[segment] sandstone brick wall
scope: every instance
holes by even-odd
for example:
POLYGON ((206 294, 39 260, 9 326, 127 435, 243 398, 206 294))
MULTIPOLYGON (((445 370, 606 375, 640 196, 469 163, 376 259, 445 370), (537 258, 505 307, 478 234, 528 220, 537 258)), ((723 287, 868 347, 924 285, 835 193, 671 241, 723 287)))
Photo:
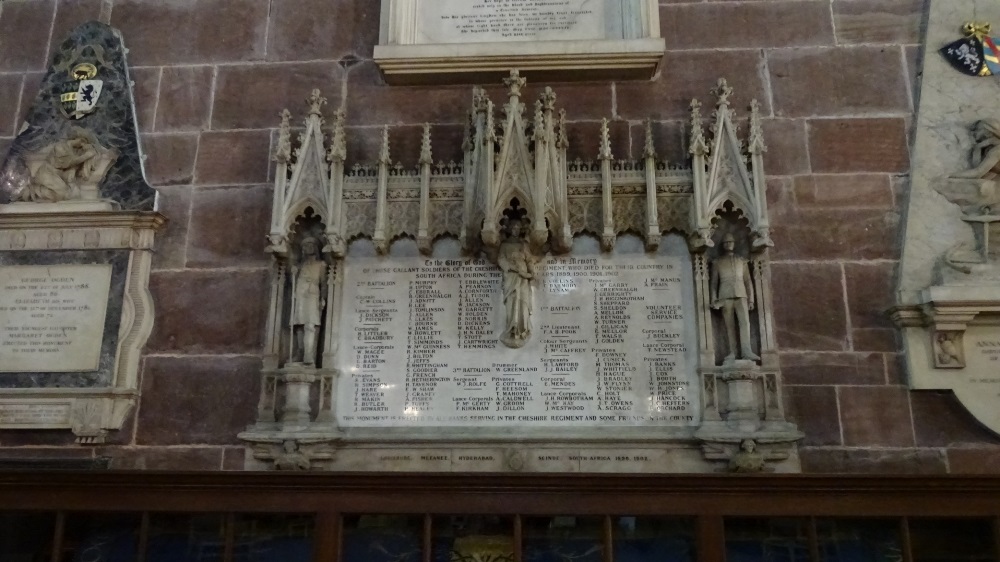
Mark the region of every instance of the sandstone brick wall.
MULTIPOLYGON (((612 117, 615 157, 639 155, 643 119, 654 118, 660 153, 676 161, 683 158, 683 122, 691 96, 704 98, 720 75, 736 88, 737 107, 759 98, 767 118, 769 191, 775 242, 774 282, 787 409, 807 435, 801 453, 805 472, 972 472, 992 469, 1000 455, 1000 440, 978 426, 950 394, 907 391, 897 336, 883 312, 891 304, 909 166, 908 138, 914 117, 925 0, 660 0, 662 30, 668 48, 660 75, 654 81, 553 84, 572 122, 573 156, 595 157, 599 118, 612 117)), ((113 445, 91 449, 75 447, 66 432, 0 432, 0 456, 108 455, 119 468, 237 469, 244 456, 235 435, 254 418, 264 323, 267 263, 263 248, 271 195, 269 161, 280 109, 288 107, 301 119, 304 99, 314 86, 348 112, 351 162, 374 160, 379 124, 392 123, 394 157, 409 165, 416 158, 420 123, 435 123, 435 158, 457 159, 470 87, 386 87, 371 59, 378 32, 378 0, 4 0, 0 5, 0 152, 8 146, 40 82, 50 49, 75 25, 104 15, 124 33, 132 67, 148 177, 161 193, 161 210, 172 222, 160 238, 151 287, 157 303, 157 324, 143 363, 141 404, 113 445)))

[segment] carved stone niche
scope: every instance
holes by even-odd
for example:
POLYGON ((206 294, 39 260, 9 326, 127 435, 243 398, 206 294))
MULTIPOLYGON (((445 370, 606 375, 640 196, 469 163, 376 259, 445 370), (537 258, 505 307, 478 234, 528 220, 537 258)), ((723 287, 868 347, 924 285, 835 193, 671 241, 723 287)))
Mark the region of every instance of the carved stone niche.
POLYGON ((314 91, 303 131, 292 148, 290 113, 283 114, 276 157, 277 169, 268 251, 272 254, 272 285, 261 398, 256 423, 239 435, 248 446, 247 468, 284 470, 658 472, 798 470, 796 427, 784 420, 770 296, 769 225, 764 191, 763 140, 758 105, 751 106, 748 141, 741 143, 729 101, 732 90, 720 80, 708 139, 697 102, 692 102, 690 163, 672 165, 657 159, 652 123, 647 124, 642 161, 615 160, 607 120, 593 142, 597 161, 569 161, 565 111, 558 110, 555 93, 546 87, 529 113, 521 95, 526 80, 514 71, 505 81, 508 96, 500 113, 483 89, 474 87, 462 162, 433 163, 431 126, 425 125, 416 169, 393 164, 390 128, 384 127, 378 163, 345 168, 347 141, 342 110, 335 112, 329 144, 323 134, 323 98, 314 91), (317 335, 305 345, 307 327, 317 335))
POLYGON ((93 21, 76 29, 60 46, 20 134, 16 138, 0 172, 0 429, 71 429, 80 444, 104 443, 109 430, 120 429, 137 400, 139 354, 153 327, 153 308, 148 286, 154 235, 166 220, 154 210, 155 193, 143 177, 125 50, 118 31, 93 21))
POLYGON ((373 55, 389 83, 411 83, 495 79, 516 67, 528 76, 560 81, 633 78, 646 79, 652 77, 663 55, 665 43, 659 36, 659 9, 657 0, 492 0, 488 2, 474 2, 467 0, 382 0, 380 40, 373 55))

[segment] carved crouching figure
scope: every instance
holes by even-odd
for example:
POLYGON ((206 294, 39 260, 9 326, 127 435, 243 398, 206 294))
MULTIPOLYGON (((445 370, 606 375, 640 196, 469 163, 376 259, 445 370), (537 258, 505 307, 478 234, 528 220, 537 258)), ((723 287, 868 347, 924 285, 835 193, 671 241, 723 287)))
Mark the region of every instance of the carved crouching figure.
POLYGON ((102 148, 91 132, 75 126, 66 138, 55 142, 35 152, 25 155, 24 159, 30 178, 28 185, 19 196, 19 200, 33 202, 56 202, 83 199, 97 200, 98 196, 98 186, 118 157, 117 150, 102 148))
POLYGON ((315 238, 307 237, 301 241, 301 261, 293 270, 294 279, 293 304, 291 316, 293 361, 308 365, 316 364, 318 334, 322 325, 323 313, 326 304, 324 296, 325 292, 327 265, 318 255, 318 244, 315 238))
POLYGON ((500 246, 497 262, 503 272, 503 289, 506 320, 504 331, 501 340, 507 347, 518 348, 524 346, 531 334, 531 319, 533 303, 532 282, 536 275, 535 259, 529 248, 527 241, 522 236, 522 224, 515 219, 510 226, 510 234, 500 246))
POLYGON ((726 234, 722 242, 723 253, 715 259, 712 265, 711 282, 711 308, 721 310, 726 329, 727 353, 724 362, 733 362, 736 358, 736 350, 740 349, 740 358, 755 361, 761 358, 752 351, 749 318, 749 311, 754 309, 755 305, 754 291, 747 260, 735 255, 735 237, 731 234, 726 234), (739 339, 737 340, 737 324, 739 329, 739 339))

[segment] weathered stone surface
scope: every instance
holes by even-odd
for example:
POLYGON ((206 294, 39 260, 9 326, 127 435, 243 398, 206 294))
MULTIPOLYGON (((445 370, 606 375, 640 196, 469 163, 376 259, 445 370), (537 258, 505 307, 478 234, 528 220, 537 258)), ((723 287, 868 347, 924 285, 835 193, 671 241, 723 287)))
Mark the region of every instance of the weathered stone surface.
POLYGON ((841 259, 852 260, 897 259, 899 250, 896 243, 900 217, 897 211, 861 209, 801 209, 796 211, 772 214, 772 231, 776 246, 774 251, 776 259, 801 260, 834 260, 841 259))
POLYGON ((768 150, 764 157, 764 170, 769 175, 791 175, 808 173, 810 168, 807 149, 806 134, 806 121, 796 119, 764 119, 763 124, 763 131, 768 150))
POLYGON ((157 308, 156 324, 147 347, 150 352, 177 353, 256 353, 260 351, 265 315, 265 306, 247 306, 248 303, 261 303, 267 300, 267 273, 262 270, 240 271, 155 272, 151 275, 150 286, 157 308))
POLYGON ((331 3, 326 0, 276 0, 271 4, 267 56, 270 61, 292 61, 330 59, 338 59, 350 55, 360 58, 370 59, 378 39, 380 10, 379 2, 339 2, 331 3))
POLYGON ((832 2, 834 23, 838 43, 891 43, 914 44, 919 42, 923 14, 924 0, 841 0, 832 2))
POLYGON ((195 180, 197 184, 205 185, 258 184, 266 182, 268 174, 268 163, 270 159, 270 133, 266 130, 252 130, 246 131, 206 132, 201 134, 195 168, 195 180))
MULTIPOLYGON (((567 149, 568 158, 572 161, 578 157, 586 161, 598 161, 599 145, 593 141, 600 139, 602 123, 598 121, 590 122, 573 122, 567 124, 567 134, 569 138, 569 145, 567 149)), ((645 139, 644 125, 636 127, 637 131, 633 132, 629 123, 624 121, 610 121, 609 126, 609 135, 613 157, 617 159, 642 159, 645 139)))
POLYGON ((197 448, 179 447, 164 448, 154 447, 131 447, 127 448, 109 448, 104 451, 111 456, 111 468, 117 470, 161 470, 184 471, 197 471, 220 470, 223 449, 212 447, 201 447, 197 448))
POLYGON ((920 391, 911 393, 911 402, 913 410, 913 421, 917 445, 929 447, 935 446, 948 447, 989 444, 990 445, 1000 445, 1000 439, 977 421, 958 401, 950 391, 920 391))
MULTIPOLYGON (((260 359, 253 357, 150 357, 146 359, 142 387, 142 401, 139 412, 139 429, 135 440, 141 445, 216 444, 237 444, 236 434, 252 422, 255 415, 259 388, 260 359), (225 396, 225 407, 220 407, 220 396, 225 396)), ((214 456, 217 470, 221 463, 221 451, 215 451, 214 456)))
POLYGON ((927 475, 947 473, 947 464, 944 452, 937 449, 908 449, 804 448, 799 451, 803 472, 808 473, 896 474, 922 474, 927 475))
POLYGON ((846 208, 865 208, 890 209, 894 207, 894 196, 889 174, 815 174, 806 176, 797 176, 794 181, 795 199, 798 206, 811 209, 846 208))
POLYGON ((280 122, 279 114, 284 108, 292 111, 294 123, 300 124, 308 108, 305 102, 313 89, 319 88, 330 104, 324 109, 326 116, 333 116, 333 108, 340 107, 341 84, 343 73, 341 67, 332 61, 311 63, 218 66, 211 128, 216 130, 254 128, 276 128, 280 122))
POLYGON ((821 119, 809 121, 809 149, 813 171, 821 173, 872 172, 902 173, 909 169, 908 147, 905 120, 894 118, 873 118, 869 119, 821 119))
POLYGON ((795 349, 840 351, 845 349, 847 334, 840 266, 836 264, 809 263, 774 263, 772 267, 772 286, 776 288, 774 303, 775 326, 779 349, 787 350, 795 349))
POLYGON ((839 388, 839 398, 844 444, 850 446, 910 447, 914 445, 914 439, 908 391, 901 387, 864 387, 847 386, 839 388))
MULTIPOLYGON (((432 126, 432 155, 434 162, 462 162, 463 156, 462 146, 467 130, 465 125, 450 124, 432 126)), ((382 139, 382 129, 367 127, 346 127, 348 161, 372 164, 378 161, 382 139)), ((404 167, 414 168, 419 158, 419 150, 423 128, 421 125, 403 125, 390 128, 390 155, 393 163, 400 162, 404 167)))
POLYGON ((140 132, 151 132, 154 126, 156 109, 161 72, 161 68, 155 67, 143 67, 141 68, 129 68, 130 78, 134 81, 133 92, 135 104, 137 125, 140 132))
POLYGON ((184 131, 199 131, 207 128, 212 104, 212 92, 214 69, 209 66, 194 66, 190 67, 169 67, 164 69, 160 84, 156 115, 156 130, 161 132, 184 131))
POLYGON ((157 232, 152 267, 156 269, 178 269, 184 266, 190 214, 191 198, 191 186, 164 186, 157 188, 159 196, 159 212, 168 218, 168 223, 164 228, 157 232))
MULTIPOLYGON (((731 100, 733 107, 741 112, 747 107, 752 99, 759 99, 765 114, 770 112, 769 99, 762 80, 763 59, 760 50, 726 50, 722 51, 667 51, 661 64, 661 70, 657 79, 651 82, 619 82, 615 84, 617 115, 622 118, 643 120, 650 118, 657 120, 688 118, 690 99, 697 98, 709 105, 714 102, 710 93, 720 77, 726 78, 730 85, 740 85, 731 100)), ((565 95, 570 95, 568 88, 565 95)))
POLYGON ((264 240, 261 234, 262 225, 269 224, 271 212, 272 190, 269 185, 229 188, 204 188, 196 190, 192 196, 192 210, 187 240, 186 267, 210 267, 263 266, 267 264, 267 255, 263 252, 264 240))
POLYGON ((899 47, 840 47, 836 48, 784 49, 768 52, 768 61, 776 115, 795 117, 860 115, 878 113, 905 113, 910 111, 908 85, 902 72, 903 61, 899 47))
POLYGON ((232 447, 224 449, 222 470, 232 470, 239 471, 244 469, 244 466, 246 454, 246 449, 241 447, 237 448, 232 447))
POLYGON ((786 418, 793 421, 806 436, 801 444, 809 446, 841 445, 841 438, 836 389, 831 386, 797 386, 787 385, 783 388, 786 418))
POLYGON ((49 52, 54 53, 60 42, 74 30, 79 24, 89 21, 100 19, 102 0, 57 0, 56 8, 50 41, 49 52))
POLYGON ((176 0, 169 2, 142 0, 120 0, 115 2, 112 14, 112 25, 120 29, 127 39, 131 54, 130 63, 138 66, 187 63, 192 64, 259 60, 264 56, 267 25, 268 3, 252 0, 176 0))
POLYGON ((881 385, 886 383, 884 355, 877 353, 855 353, 845 352, 835 353, 799 352, 791 353, 781 352, 780 359, 784 381, 788 384, 797 385, 881 385))
POLYGON ((190 184, 193 178, 195 160, 198 150, 198 134, 147 134, 142 136, 142 149, 144 154, 149 156, 145 163, 147 179, 153 186, 178 185, 190 184))
POLYGON ((35 71, 43 70, 46 65, 50 32, 55 6, 55 0, 8 0, 3 3, 3 8, 0 12, 0 72, 35 71))
POLYGON ((822 3, 805 2, 772 1, 768 2, 731 2, 699 3, 660 6, 661 36, 666 39, 667 49, 684 49, 811 46, 833 44, 833 34, 829 6, 822 3), (767 29, 769 33, 760 33, 760 29, 767 29))
MULTIPOLYGON (((382 80, 374 62, 366 62, 350 69, 347 75, 347 93, 346 115, 348 124, 375 123, 392 125, 406 123, 412 124, 425 122, 462 124, 468 121, 468 106, 471 102, 471 95, 469 86, 421 87, 400 88, 386 85, 382 80)), ((606 87, 609 100, 607 104, 610 109, 610 87, 606 87)), ((502 105, 504 101, 494 97, 494 102, 502 105)))
POLYGON ((879 262, 875 263, 848 263, 844 265, 847 294, 847 302, 850 314, 853 350, 892 351, 898 348, 895 338, 895 332, 888 315, 888 310, 894 302, 893 274, 898 264, 894 262, 879 262))

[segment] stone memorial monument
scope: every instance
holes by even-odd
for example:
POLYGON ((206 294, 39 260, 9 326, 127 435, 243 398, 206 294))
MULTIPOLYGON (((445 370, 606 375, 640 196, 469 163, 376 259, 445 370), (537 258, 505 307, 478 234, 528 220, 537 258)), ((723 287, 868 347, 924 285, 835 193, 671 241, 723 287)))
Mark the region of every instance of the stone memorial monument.
POLYGON ((659 8, 657 0, 382 0, 380 39, 373 56, 390 83, 466 81, 504 73, 513 66, 527 73, 562 80, 597 79, 650 78, 656 70, 665 50, 664 40, 659 37, 659 8))
POLYGON ((392 163, 390 128, 384 127, 376 166, 348 165, 343 111, 334 112, 329 142, 323 134, 325 99, 314 90, 302 131, 293 148, 291 113, 283 112, 275 159, 277 166, 268 250, 273 259, 262 387, 256 422, 239 436, 248 445, 247 468, 335 470, 663 472, 797 470, 796 442, 802 435, 784 417, 770 297, 769 230, 763 168, 764 145, 758 105, 751 106, 746 151, 737 134, 728 85, 720 80, 710 137, 706 136, 699 102, 691 102, 690 163, 670 164, 657 160, 652 125, 647 123, 643 161, 614 160, 607 120, 593 142, 598 161, 568 161, 566 113, 557 109, 555 92, 546 87, 530 109, 523 99, 524 78, 515 71, 505 80, 507 99, 500 113, 482 88, 473 88, 462 163, 433 163, 431 126, 425 126, 416 170, 392 163))
POLYGON ((124 47, 118 31, 94 21, 78 27, 58 48, 25 124, 0 169, 0 428, 71 429, 80 444, 104 443, 109 430, 120 429, 137 400, 139 353, 152 329, 153 313, 148 282, 154 233, 166 220, 154 211, 155 191, 144 181, 124 47))
POLYGON ((978 5, 972 0, 931 3, 919 110, 913 153, 913 168, 896 305, 890 313, 902 332, 911 387, 917 389, 950 389, 975 418, 996 433, 1000 433, 1000 239, 1000 195, 997 180, 1000 175, 1000 113, 993 95, 996 79, 977 67, 988 61, 972 56, 950 61, 956 53, 948 50, 964 27, 968 38, 962 42, 981 40, 975 33, 988 32, 990 26, 969 21, 974 14, 987 21, 1000 21, 1000 8, 978 5))

